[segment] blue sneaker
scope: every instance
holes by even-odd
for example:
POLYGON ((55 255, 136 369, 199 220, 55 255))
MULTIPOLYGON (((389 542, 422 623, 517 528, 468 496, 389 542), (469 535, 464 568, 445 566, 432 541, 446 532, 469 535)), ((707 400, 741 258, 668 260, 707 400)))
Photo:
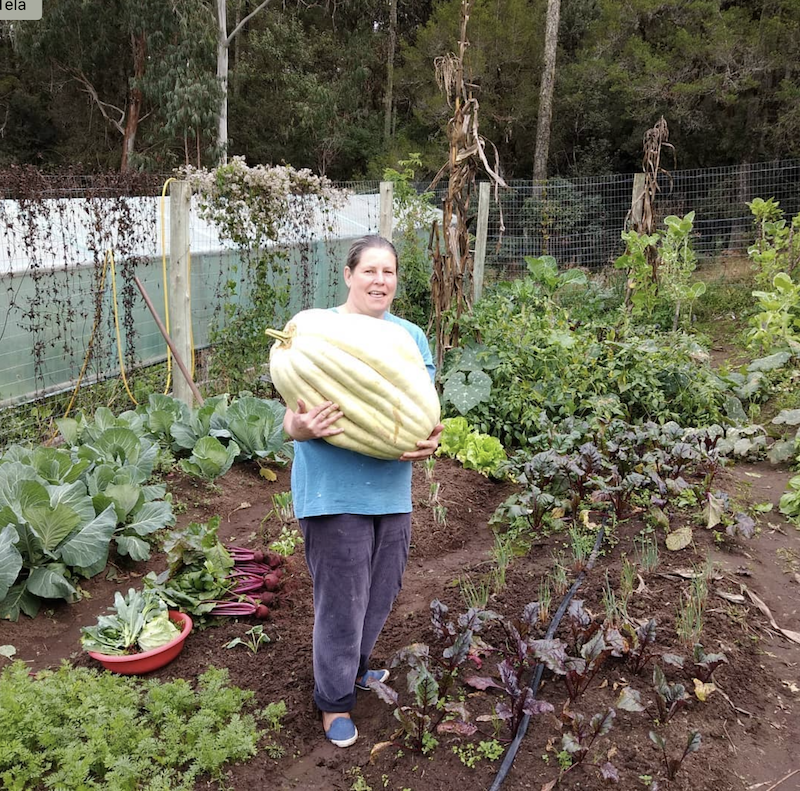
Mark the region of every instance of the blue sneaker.
POLYGON ((332 722, 329 729, 325 732, 325 736, 333 745, 343 748, 348 747, 355 743, 358 737, 358 732, 354 722, 349 717, 337 717, 332 722))
POLYGON ((377 670, 367 670, 360 678, 356 680, 355 685, 356 689, 367 691, 371 690, 368 682, 372 681, 385 682, 390 676, 389 670, 385 669, 381 669, 377 670))

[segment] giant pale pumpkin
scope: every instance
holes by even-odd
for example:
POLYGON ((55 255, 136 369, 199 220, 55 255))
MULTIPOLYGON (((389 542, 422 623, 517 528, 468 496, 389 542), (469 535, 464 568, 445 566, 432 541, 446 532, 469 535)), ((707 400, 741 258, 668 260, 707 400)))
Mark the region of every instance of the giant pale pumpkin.
POLYGON ((344 415, 335 425, 344 429, 343 433, 325 438, 331 444, 380 459, 395 459, 407 451, 417 450, 416 441, 427 439, 440 417, 439 399, 416 343, 406 329, 389 321, 356 314, 344 314, 326 310, 313 309, 300 312, 289 321, 283 331, 267 330, 267 334, 277 339, 270 351, 270 372, 273 383, 290 408, 296 410, 299 397, 309 409, 327 400, 338 404, 344 415))

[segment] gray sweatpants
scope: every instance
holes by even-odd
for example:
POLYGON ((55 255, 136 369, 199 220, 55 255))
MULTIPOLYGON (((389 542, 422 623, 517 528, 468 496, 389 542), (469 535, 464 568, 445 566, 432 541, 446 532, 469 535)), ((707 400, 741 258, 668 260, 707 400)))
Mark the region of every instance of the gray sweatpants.
POLYGON ((355 706, 355 682, 369 667, 369 657, 400 590, 410 547, 411 513, 370 516, 346 514, 299 519, 305 542, 305 557, 312 577, 315 615, 313 639, 314 700, 320 711, 349 713, 355 706))

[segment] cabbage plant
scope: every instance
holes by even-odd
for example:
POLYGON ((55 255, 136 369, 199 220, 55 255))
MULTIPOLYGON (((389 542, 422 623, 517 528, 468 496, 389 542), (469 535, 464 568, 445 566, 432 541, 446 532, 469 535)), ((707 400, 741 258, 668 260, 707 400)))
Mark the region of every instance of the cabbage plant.
POLYGON ((34 618, 44 598, 73 600, 77 595, 75 578, 93 576, 104 568, 108 559, 109 545, 117 523, 114 507, 110 505, 98 514, 82 480, 54 485, 43 481, 33 468, 17 461, 6 461, 0 465, 0 572, 0 617, 16 621, 21 611, 34 618))

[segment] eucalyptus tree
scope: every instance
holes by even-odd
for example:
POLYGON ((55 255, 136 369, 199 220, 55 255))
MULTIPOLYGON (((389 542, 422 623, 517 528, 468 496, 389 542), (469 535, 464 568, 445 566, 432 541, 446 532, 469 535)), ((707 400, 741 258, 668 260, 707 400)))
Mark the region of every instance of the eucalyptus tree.
POLYGON ((335 9, 320 5, 299 7, 284 6, 280 14, 264 13, 248 27, 230 76, 237 86, 230 94, 231 153, 244 155, 250 162, 289 162, 298 167, 310 167, 333 178, 351 178, 354 173, 363 173, 367 162, 382 151, 383 105, 385 85, 384 35, 371 12, 374 0, 354 0, 335 9))
POLYGON ((541 181, 546 180, 553 106, 553 97, 555 85, 557 50, 561 0, 548 0, 545 31, 544 60, 540 87, 533 175, 534 180, 541 181))
POLYGON ((200 0, 112 0, 50 0, 41 20, 20 24, 14 38, 21 62, 37 68, 48 65, 52 81, 78 88, 86 107, 86 125, 90 125, 93 112, 99 112, 108 127, 120 136, 119 164, 123 171, 136 164, 137 150, 141 147, 147 162, 167 164, 162 157, 175 144, 175 134, 186 140, 190 130, 199 138, 207 135, 206 126, 211 118, 205 108, 211 99, 217 100, 213 76, 209 33, 213 33, 212 20, 200 0), (143 123, 148 120, 146 139, 140 147, 143 123))
POLYGON ((228 88, 229 52, 232 42, 244 29, 248 22, 269 5, 270 0, 264 0, 242 18, 236 21, 232 30, 228 33, 228 7, 227 0, 216 0, 217 31, 216 54, 216 60, 217 64, 216 73, 220 91, 220 98, 217 127, 217 144, 220 162, 227 163, 228 135, 228 88))

